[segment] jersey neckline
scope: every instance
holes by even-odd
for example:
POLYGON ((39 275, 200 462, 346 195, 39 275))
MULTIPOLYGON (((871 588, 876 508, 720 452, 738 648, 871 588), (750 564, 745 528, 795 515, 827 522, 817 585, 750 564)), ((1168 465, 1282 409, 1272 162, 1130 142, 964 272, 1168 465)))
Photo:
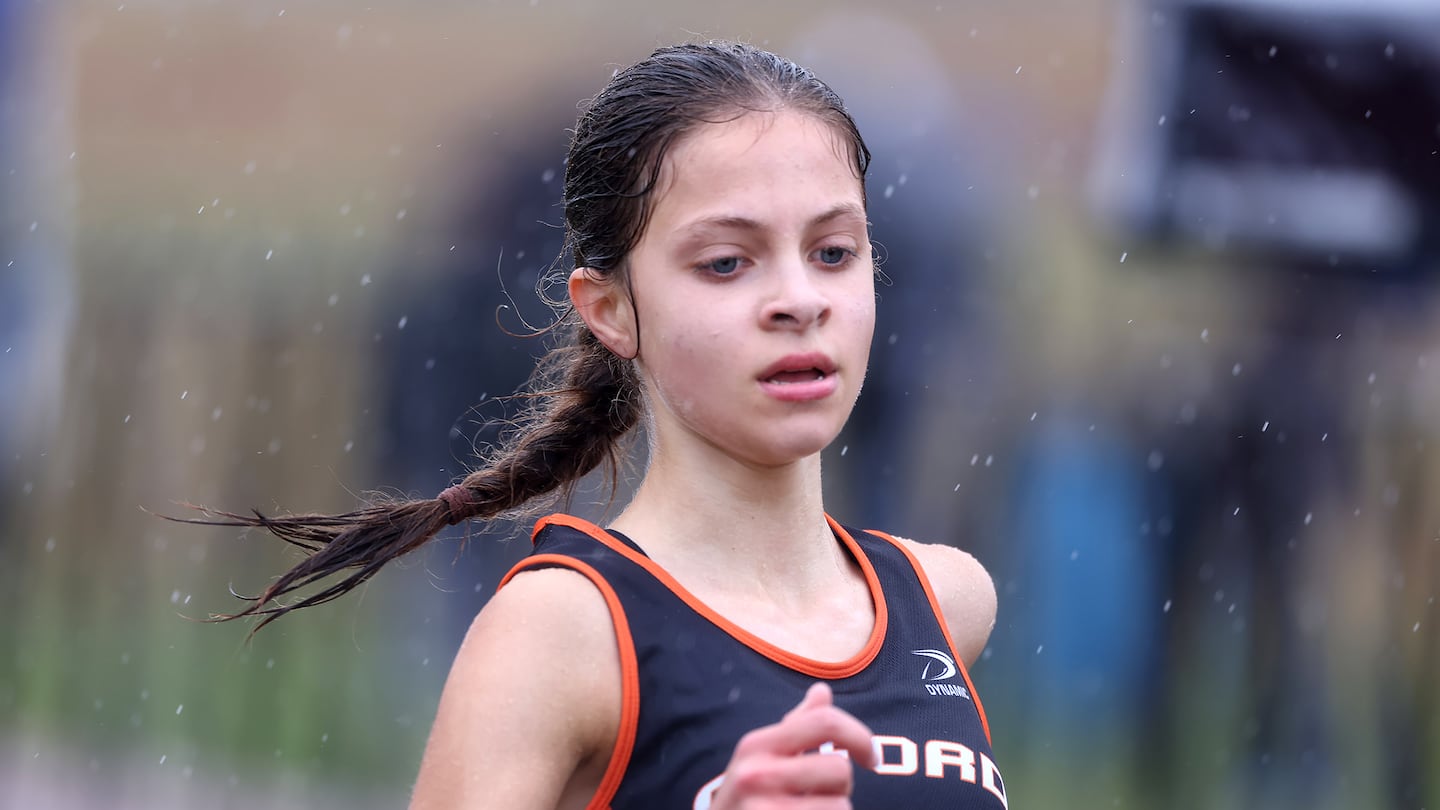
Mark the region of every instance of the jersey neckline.
POLYGON ((874 659, 883 645, 888 625, 888 610, 878 577, 870 560, 847 530, 826 514, 826 519, 833 533, 860 567, 869 590, 874 610, 873 628, 866 643, 855 655, 841 661, 825 661, 798 655, 763 639, 723 616, 690 592, 655 561, 588 520, 565 514, 553 514, 538 521, 532 536, 532 543, 542 529, 549 525, 561 525, 584 533, 644 569, 694 611, 731 637, 778 664, 814 677, 830 680, 850 677, 864 670, 874 659))

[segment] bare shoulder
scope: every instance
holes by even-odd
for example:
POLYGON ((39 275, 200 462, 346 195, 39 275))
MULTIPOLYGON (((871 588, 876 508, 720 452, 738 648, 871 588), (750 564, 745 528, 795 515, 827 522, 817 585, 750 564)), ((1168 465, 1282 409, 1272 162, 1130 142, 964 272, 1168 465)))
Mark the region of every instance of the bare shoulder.
POLYGON ((451 666, 412 799, 412 810, 459 807, 551 808, 568 805, 599 783, 618 729, 622 696, 620 662, 612 618, 604 595, 585 575, 559 567, 520 572, 477 615, 451 666))
POLYGON ((915 557, 930 582, 959 654, 968 667, 978 660, 994 627, 997 613, 997 595, 991 576, 974 556, 960 549, 945 545, 922 543, 903 538, 897 538, 915 557))

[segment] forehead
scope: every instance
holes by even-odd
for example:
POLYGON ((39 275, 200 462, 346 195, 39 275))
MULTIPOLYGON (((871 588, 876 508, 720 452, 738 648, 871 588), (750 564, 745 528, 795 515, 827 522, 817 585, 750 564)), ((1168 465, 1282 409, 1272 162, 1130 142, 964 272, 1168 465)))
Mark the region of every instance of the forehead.
POLYGON ((812 204, 815 209, 829 209, 844 201, 863 208, 863 185, 853 155, 854 147, 836 126, 811 114, 783 110, 774 112, 747 112, 730 121, 703 124, 686 134, 666 153, 652 198, 652 226, 739 206, 756 215, 773 209, 778 213, 812 204))

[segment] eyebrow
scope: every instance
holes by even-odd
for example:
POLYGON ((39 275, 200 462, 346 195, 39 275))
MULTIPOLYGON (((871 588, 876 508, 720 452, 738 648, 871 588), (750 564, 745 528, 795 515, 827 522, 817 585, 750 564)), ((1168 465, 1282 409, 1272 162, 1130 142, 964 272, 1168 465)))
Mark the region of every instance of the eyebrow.
MULTIPOLYGON (((682 226, 679 230, 683 233, 691 233, 711 228, 727 228, 751 231, 761 231, 766 229, 761 222, 746 217, 735 215, 719 215, 700 219, 682 226)), ((813 218, 807 224, 807 228, 829 223, 834 220, 846 217, 853 217, 863 222, 867 222, 865 211, 859 206, 853 203, 842 203, 813 218)))

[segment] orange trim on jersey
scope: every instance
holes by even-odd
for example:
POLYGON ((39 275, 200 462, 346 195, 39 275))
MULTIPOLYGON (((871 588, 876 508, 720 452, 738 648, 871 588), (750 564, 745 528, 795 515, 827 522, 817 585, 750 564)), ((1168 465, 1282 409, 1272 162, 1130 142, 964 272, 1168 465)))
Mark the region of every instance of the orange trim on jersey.
POLYGON ((571 515, 556 514, 538 520, 532 539, 545 525, 558 524, 583 532, 646 570, 692 609, 726 633, 770 660, 799 672, 823 679, 839 679, 856 675, 871 663, 882 647, 888 624, 888 611, 878 578, 871 563, 853 539, 842 527, 827 515, 826 520, 860 566, 871 594, 875 614, 872 632, 866 644, 855 656, 841 662, 828 662, 799 656, 762 639, 722 616, 692 594, 654 561, 631 548, 591 522, 571 515))
POLYGON ((498 587, 502 587, 518 573, 542 565, 555 565, 571 569, 586 576, 602 594, 611 614, 620 658, 622 681, 622 701, 620 723, 610 760, 594 796, 586 806, 586 810, 607 810, 624 777, 637 735, 640 698, 638 666, 634 643, 623 607, 613 588, 598 571, 586 563, 559 554, 540 554, 523 559, 507 573, 498 587))
POLYGON ((956 646, 930 582, 918 560, 906 546, 896 538, 886 533, 869 529, 868 532, 889 542, 904 554, 912 566, 925 592, 952 655, 976 706, 988 742, 993 746, 987 717, 978 693, 975 689, 965 664, 959 655, 956 646))

